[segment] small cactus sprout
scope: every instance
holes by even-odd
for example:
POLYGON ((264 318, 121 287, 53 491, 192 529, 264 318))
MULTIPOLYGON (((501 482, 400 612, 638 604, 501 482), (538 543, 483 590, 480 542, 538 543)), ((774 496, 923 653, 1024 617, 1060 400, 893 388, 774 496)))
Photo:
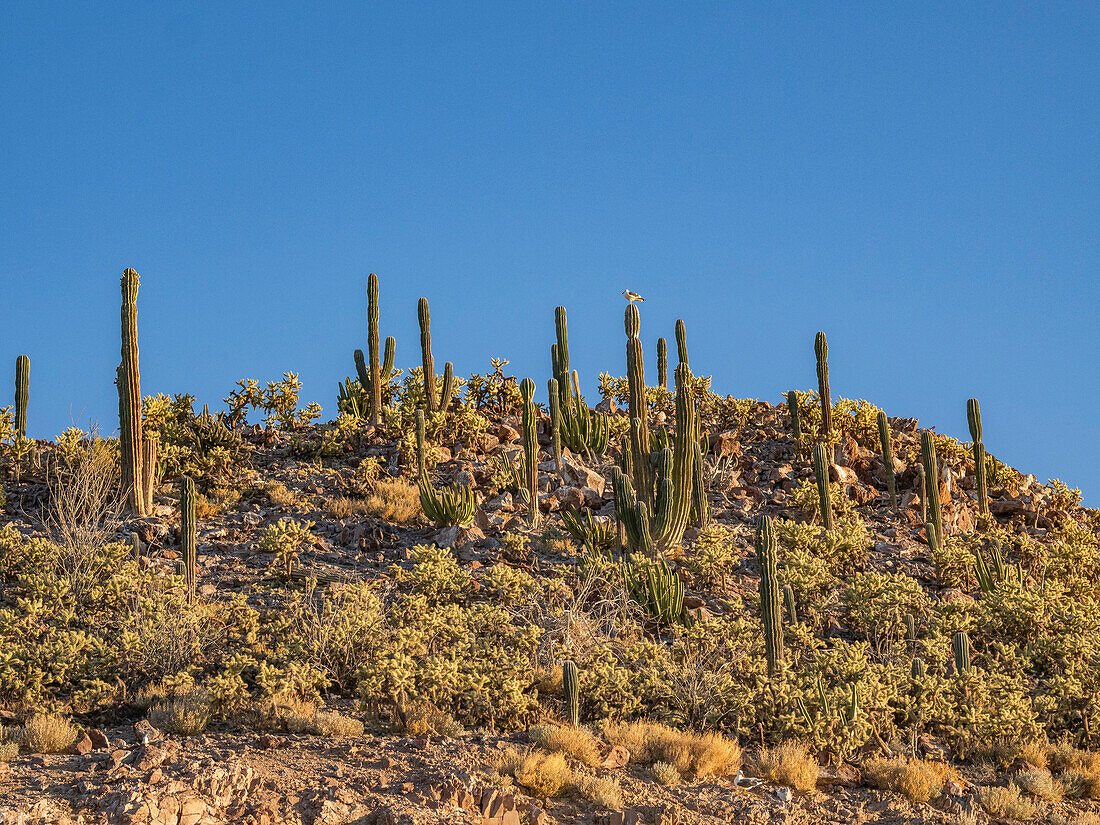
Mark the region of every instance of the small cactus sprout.
POLYGON ((135 562, 139 562, 142 555, 142 545, 141 540, 137 532, 135 531, 130 533, 130 540, 132 557, 135 562))
POLYGON ((664 337, 658 339, 657 344, 657 357, 658 383, 661 388, 668 389, 667 354, 667 343, 664 337))
POLYGON ((898 506, 896 487, 895 468, 890 427, 885 411, 879 410, 877 417, 878 429, 887 483, 887 487, 891 502, 891 507, 896 510, 898 506))
POLYGON ((834 528, 834 523, 830 499, 829 480, 829 465, 825 445, 818 444, 813 447, 813 467, 818 489, 822 523, 827 532, 831 532, 834 528))
POLYGON ((819 331, 816 336, 815 343, 815 351, 817 362, 817 372, 819 393, 822 415, 822 437, 827 441, 831 439, 833 434, 832 423, 831 392, 830 394, 828 363, 828 347, 826 337, 824 332, 819 331))
POLYGON ((118 383, 120 414, 120 442, 122 462, 121 481, 124 495, 133 514, 139 517, 146 515, 144 495, 142 489, 143 476, 142 465, 143 458, 142 437, 142 401, 140 385, 136 300, 140 281, 138 273, 129 268, 124 271, 121 281, 122 306, 121 311, 121 351, 122 361, 118 371, 118 383))
POLYGON ((180 484, 180 503, 181 523, 180 534, 187 599, 188 603, 193 603, 195 594, 196 568, 196 500, 197 496, 193 479, 184 476, 180 484))
POLYGON ((421 297, 418 302, 418 317, 421 334, 422 364, 424 385, 427 409, 434 412, 438 409, 439 399, 436 389, 436 377, 434 371, 434 362, 431 347, 429 303, 425 297, 421 297))
POLYGON ((17 437, 21 440, 26 439, 27 409, 29 394, 29 359, 27 355, 19 355, 16 360, 15 389, 15 428, 17 437))
POLYGON ((927 503, 927 518, 934 527, 935 537, 938 546, 942 547, 944 536, 942 513, 940 501, 938 465, 936 448, 931 432, 925 430, 921 435, 921 454, 924 473, 925 496, 927 503))
POLYGON ((793 390, 788 392, 786 396, 794 441, 797 443, 801 440, 802 436, 798 393, 793 390))
POLYGON ((572 660, 567 660, 562 664, 563 688, 567 720, 571 726, 577 727, 580 721, 579 706, 579 677, 577 665, 572 660))
POLYGON ((525 459, 525 480, 529 496, 530 517, 532 526, 537 525, 539 520, 538 489, 538 458, 539 448, 536 429, 537 413, 533 399, 535 385, 533 379, 525 378, 520 383, 520 391, 523 403, 522 430, 525 459))
POLYGON ((972 398, 967 401, 967 417, 973 445, 972 450, 974 459, 979 511, 984 514, 989 514, 989 503, 984 444, 983 445, 981 416, 979 403, 976 398, 972 398))
POLYGON ((858 717, 859 713, 859 698, 858 683, 853 683, 850 687, 850 695, 847 710, 847 721, 849 725, 854 724, 858 717))
POLYGON ((969 639, 965 631, 959 631, 954 634, 952 642, 954 657, 955 670, 960 675, 966 675, 971 673, 971 649, 969 639))
POLYGON ((780 589, 777 571, 777 541, 771 517, 764 515, 758 520, 755 539, 755 548, 761 573, 759 588, 765 647, 769 676, 774 677, 779 670, 783 659, 783 630, 780 603, 780 589))

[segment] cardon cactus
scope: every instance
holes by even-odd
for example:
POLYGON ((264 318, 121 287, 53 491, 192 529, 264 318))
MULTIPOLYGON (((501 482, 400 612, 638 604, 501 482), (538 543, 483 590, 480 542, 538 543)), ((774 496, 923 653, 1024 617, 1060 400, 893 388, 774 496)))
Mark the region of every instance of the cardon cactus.
POLYGON ((795 625, 800 623, 798 617, 795 596, 793 589, 789 584, 783 584, 781 590, 785 612, 788 624, 795 625))
POLYGON ((627 337, 628 413, 630 420, 630 444, 634 490, 638 499, 650 507, 654 500, 654 486, 655 480, 650 459, 651 451, 648 421, 648 406, 645 381, 642 346, 639 338, 640 318, 637 307, 632 303, 626 307, 624 324, 627 337))
POLYGON ((143 473, 142 488, 146 512, 152 515, 154 506, 153 499, 156 482, 156 472, 158 457, 158 449, 159 443, 156 434, 145 436, 143 443, 143 473))
POLYGON ((120 403, 120 442, 122 462, 121 484, 130 510, 137 517, 147 516, 143 491, 142 402, 140 383, 136 302, 140 278, 134 270, 129 268, 124 271, 121 281, 122 304, 121 309, 121 353, 122 361, 118 373, 118 387, 120 403))
POLYGON ((817 374, 822 417, 822 437, 826 440, 830 440, 833 434, 832 419, 831 396, 829 383, 828 348, 825 332, 818 331, 815 340, 815 351, 817 363, 817 374))
POLYGON ((188 604, 193 602, 195 594, 196 574, 196 501, 197 495, 193 480, 188 477, 183 477, 180 484, 180 502, 181 524, 180 532, 182 556, 188 604))
POLYGON ((562 442, 561 431, 562 425, 558 381, 554 377, 548 380, 548 391, 551 428, 551 445, 557 473, 561 476, 562 470, 562 442))
POLYGON ((436 376, 434 372, 434 361, 431 347, 429 303, 425 297, 420 297, 418 303, 418 315, 421 337, 422 361, 423 378, 427 409, 434 412, 439 409, 439 398, 436 391, 436 376))
POLYGON ((15 417, 14 422, 17 437, 22 440, 26 438, 27 410, 29 395, 29 358, 25 355, 19 355, 16 360, 15 387, 15 417))
POLYGON ((879 410, 877 417, 877 422, 882 455, 887 483, 887 487, 891 502, 891 507, 897 510, 898 502, 896 491, 895 469, 890 426, 885 411, 879 410))
POLYGON ((829 464, 825 445, 818 444, 813 447, 813 467, 819 495, 819 500, 822 522, 825 530, 830 532, 834 529, 834 525, 829 486, 829 464))
POLYGON ((704 473, 705 467, 702 446, 699 440, 694 441, 694 463, 692 489, 692 517, 695 525, 702 529, 707 527, 711 519, 711 510, 708 499, 704 473))
POLYGON ((792 390, 787 393, 786 396, 792 431, 793 440, 797 443, 801 440, 802 434, 799 401, 798 393, 792 390))
POLYGON ((972 450, 975 467, 979 511, 984 514, 989 514, 989 502, 986 469, 985 450, 983 442, 981 416, 979 403, 976 398, 972 398, 967 401, 967 414, 969 427, 972 439, 972 450))
POLYGON ((954 657, 955 670, 960 675, 966 675, 971 673, 971 649, 969 639, 965 631, 959 631, 954 634, 952 642, 954 657))
POLYGON ((769 676, 774 677, 780 670, 783 658, 783 628, 780 601, 780 587, 777 571, 777 541, 771 516, 763 515, 758 520, 755 537, 755 547, 761 574, 759 589, 765 647, 769 676))
POLYGON ((688 353, 686 341, 686 325, 682 319, 678 319, 675 323, 675 336, 677 344, 678 356, 678 364, 689 365, 688 353))
POLYGON ((580 393, 578 374, 569 367, 569 347, 566 309, 560 306, 555 309, 555 326, 557 342, 551 346, 552 373, 557 384, 557 400, 561 443, 575 454, 587 456, 591 460, 603 456, 608 447, 610 435, 610 420, 608 416, 591 412, 580 393))
POLYGON ((376 426, 381 423, 382 398, 381 393, 382 372, 380 363, 378 278, 375 274, 371 273, 368 278, 367 292, 368 296, 368 309, 367 313, 368 329, 368 349, 370 362, 369 379, 369 385, 364 385, 363 389, 369 393, 369 411, 371 423, 376 426))
POLYGON ((579 675, 577 665, 572 660, 567 660, 562 664, 563 686, 565 714, 570 725, 574 727, 578 726, 580 722, 579 681, 579 675))
POLYGON ((657 359, 658 383, 661 388, 667 389, 668 385, 667 360, 667 343, 664 337, 658 339, 657 344, 657 359))
POLYGON ((938 464, 937 453, 934 440, 931 432, 925 430, 921 435, 921 454, 924 473, 925 498, 927 503, 927 518, 934 527, 935 537, 938 546, 943 547, 944 531, 939 486, 938 464))
POLYGON ((536 429, 537 413, 533 399, 535 385, 533 379, 525 378, 520 382, 519 388, 523 403, 522 424, 522 431, 525 460, 525 481, 529 496, 530 518, 532 526, 537 526, 539 519, 538 490, 538 458, 539 448, 536 429))

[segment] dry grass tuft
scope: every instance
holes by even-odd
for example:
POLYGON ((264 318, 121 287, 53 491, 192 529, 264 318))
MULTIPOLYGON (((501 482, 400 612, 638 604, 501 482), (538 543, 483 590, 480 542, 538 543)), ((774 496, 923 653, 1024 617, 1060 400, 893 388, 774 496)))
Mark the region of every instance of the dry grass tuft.
POLYGON ((379 480, 364 503, 364 512, 382 520, 399 524, 405 524, 415 519, 421 512, 418 488, 403 479, 379 480))
POLYGON ((533 750, 525 755, 513 774, 516 782, 526 788, 536 797, 550 798, 558 796, 562 791, 573 783, 573 775, 564 756, 559 753, 544 753, 533 750))
POLYGON ((409 735, 416 736, 435 735, 456 736, 463 734, 463 728, 453 717, 450 713, 441 710, 427 700, 416 700, 407 707, 406 712, 404 729, 409 735))
POLYGON ((807 792, 815 788, 818 774, 818 765, 810 754, 806 745, 791 741, 763 750, 757 758, 757 766, 761 776, 774 783, 789 786, 801 792, 807 792))
POLYGON ((1051 768, 1060 773, 1060 778, 1067 795, 1074 798, 1100 799, 1100 754, 1076 748, 1068 743, 1061 743, 1051 748, 1048 754, 1051 768))
POLYGON ((548 725, 530 730, 531 741, 548 751, 562 753, 590 767, 601 764, 600 742, 588 729, 580 727, 548 725))
POLYGON ((1032 795, 1049 802, 1057 802, 1062 800, 1065 795, 1065 786, 1059 781, 1053 778, 1050 772, 1045 769, 1035 769, 1019 773, 1015 778, 1015 782, 1025 791, 1032 795))
POLYGON ((24 750, 31 753, 47 754, 62 753, 76 740, 78 732, 75 726, 66 718, 58 714, 36 714, 25 723, 22 736, 22 745, 24 750))
POLYGON ((324 511, 331 517, 339 519, 343 519, 368 512, 367 503, 361 499, 354 499, 343 497, 337 497, 325 500, 323 507, 324 511))
POLYGON ((1019 787, 1014 784, 1007 787, 982 787, 978 789, 980 802, 987 813, 992 817, 1019 820, 1029 819, 1035 815, 1036 809, 1034 804, 1022 798, 1019 787))
POLYGON ((333 738, 350 737, 358 737, 364 734, 364 724, 359 720, 347 717, 335 712, 316 711, 309 725, 309 730, 316 735, 333 738))
POLYGON ((665 762, 654 762, 651 768, 654 779, 660 784, 667 787, 671 787, 680 784, 682 777, 679 771, 675 766, 665 762))
POLYGON ((600 777, 584 775, 576 783, 578 792, 589 800, 605 808, 612 809, 622 809, 624 801, 622 787, 613 777, 600 777))
POLYGON ((738 743, 715 733, 699 734, 688 731, 680 731, 659 723, 643 721, 627 723, 608 723, 602 732, 612 745, 621 745, 630 752, 632 761, 647 764, 662 762, 670 764, 681 774, 697 778, 722 777, 736 772, 741 764, 741 749, 738 743))
POLYGON ((205 730, 211 715, 211 704, 209 696, 203 691, 190 690, 173 695, 163 700, 154 702, 148 712, 149 722, 155 727, 169 733, 185 735, 194 735, 205 730))
POLYGON ((863 765, 863 774, 872 784, 881 789, 895 791, 915 803, 925 803, 937 798, 941 795, 943 787, 951 773, 950 768, 942 763, 919 760, 909 761, 899 756, 891 759, 877 758, 869 760, 863 765))

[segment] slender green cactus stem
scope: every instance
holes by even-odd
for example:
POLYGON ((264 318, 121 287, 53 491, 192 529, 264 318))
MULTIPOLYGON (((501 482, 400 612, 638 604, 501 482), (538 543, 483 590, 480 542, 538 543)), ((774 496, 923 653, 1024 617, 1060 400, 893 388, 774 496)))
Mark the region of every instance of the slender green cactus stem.
POLYGON ((121 311, 122 364, 119 375, 120 413, 120 441, 122 456, 122 486, 132 514, 139 517, 146 515, 145 500, 142 490, 143 473, 142 468, 143 451, 142 444, 142 402, 140 383, 136 302, 140 278, 134 270, 129 268, 124 271, 121 281, 122 304, 121 311))
POLYGON ((985 451, 982 434, 982 426, 979 402, 976 398, 972 398, 967 401, 967 410, 968 422, 973 444, 972 449, 974 459, 979 511, 984 514, 989 514, 989 502, 985 455, 985 451))
POLYGON ((888 491, 892 509, 898 509, 898 502, 896 490, 896 480, 891 431, 887 417, 884 411, 880 410, 877 416, 877 422, 888 491))
POLYGON ((561 434, 561 415, 558 380, 552 377, 548 382, 548 392, 551 423, 551 445, 557 473, 561 475, 563 466, 561 434))
POLYGON ((777 543, 773 523, 770 516, 764 515, 758 521, 755 538, 755 548, 761 572, 759 588, 765 647, 769 676, 774 678, 781 668, 783 657, 783 637, 782 616, 780 604, 780 588, 777 571, 777 543))
POLYGON ((792 390, 788 392, 786 396, 792 431, 793 438, 796 443, 800 441, 802 437, 801 420, 798 393, 792 390))
POLYGON ((15 428, 17 437, 21 440, 26 438, 27 410, 29 395, 29 359, 27 355, 19 355, 16 360, 15 391, 15 428))
POLYGON ((142 489, 144 498, 146 512, 152 515, 154 506, 153 499, 156 482, 156 472, 158 457, 158 437, 154 434, 145 437, 143 444, 143 463, 142 467, 143 473, 142 489))
POLYGON ((363 351, 359 349, 356 349, 353 356, 357 375, 360 385, 364 392, 370 393, 371 383, 370 376, 366 364, 363 351))
POLYGON ((859 715, 859 698, 858 685, 854 682, 850 688, 850 697, 847 712, 847 721, 849 725, 854 724, 859 715))
POLYGON ((369 379, 369 387, 364 385, 363 390, 369 390, 370 408, 370 423, 377 426, 381 423, 381 409, 382 405, 381 386, 382 374, 380 361, 379 314, 379 301, 378 280, 376 274, 371 273, 368 278, 367 292, 368 302, 367 319, 368 323, 369 379))
POLYGON ((427 465, 425 451, 426 431, 425 418, 423 410, 416 410, 416 439, 418 470, 418 477, 427 479, 427 465))
POLYGON ((788 584, 783 584, 781 588, 785 613, 787 618, 788 624, 795 625, 800 623, 798 617, 795 596, 792 587, 788 584))
POLYGON ((678 364, 689 365, 688 353, 686 339, 686 327, 683 319, 678 319, 675 323, 675 336, 677 344, 678 356, 678 364))
POLYGON ((141 540, 136 531, 130 533, 130 540, 132 557, 135 562, 139 562, 142 554, 142 545, 141 540))
POLYGON ((570 373, 570 359, 568 342, 567 315, 565 306, 557 306, 555 310, 555 322, 559 371, 555 376, 561 384, 563 378, 567 380, 570 373))
POLYGON ((180 502, 181 524, 180 532, 183 563, 188 603, 193 603, 195 594, 196 570, 196 494, 194 482, 191 478, 185 477, 181 480, 180 489, 180 502))
POLYGON ((911 642, 915 642, 917 638, 917 627, 915 615, 908 613, 904 617, 905 629, 905 639, 911 642))
POLYGON ((916 656, 912 661, 910 675, 912 680, 916 682, 923 683, 927 675, 927 669, 923 660, 916 656))
POLYGON ((536 429, 537 414, 533 399, 535 385, 533 379, 525 378, 521 382, 519 387, 523 403, 522 425, 525 460, 525 480, 529 494, 530 518, 532 526, 537 526, 540 514, 538 500, 538 458, 539 448, 536 429))
POLYGON ((955 668, 956 672, 960 675, 966 675, 971 673, 971 648, 969 639, 965 631, 959 631, 954 634, 952 642, 953 648, 955 668))
POLYGON ((664 337, 658 339, 657 344, 657 359, 658 383, 661 388, 668 389, 667 352, 667 343, 664 337))
POLYGON ((829 479, 829 464, 825 446, 821 444, 816 444, 813 449, 813 467, 819 495, 819 502, 823 527, 830 533, 834 528, 834 522, 830 498, 829 479))
POLYGON ((944 531, 940 499, 938 465, 937 452, 931 431, 923 431, 921 435, 921 452, 924 475, 925 496, 927 503, 928 513, 927 518, 933 525, 937 544, 942 548, 944 539, 944 531))
POLYGON ((444 412, 447 411, 452 401, 454 389, 454 384, 453 365, 451 361, 445 363, 439 409, 444 412))
POLYGON ((418 317, 421 335, 422 363, 424 385, 427 409, 434 412, 438 409, 439 397, 436 390, 436 377, 434 371, 434 362, 431 347, 430 324, 430 314, 428 302, 425 297, 420 297, 418 304, 418 317))
POLYGON ((819 331, 816 336, 815 343, 815 351, 817 362, 817 374, 822 416, 822 436, 826 441, 831 440, 833 434, 831 397, 829 381, 828 356, 828 347, 826 337, 824 332, 819 331))
POLYGON ((643 356, 639 335, 640 329, 640 317, 637 307, 632 302, 626 309, 624 322, 627 338, 628 404, 629 417, 631 421, 630 438, 631 457, 634 476, 633 480, 635 495, 649 508, 653 500, 654 476, 650 462, 651 450, 643 356))
POLYGON ((572 660, 564 661, 562 666, 563 678, 563 689, 565 701, 565 709, 568 723, 575 728, 580 724, 579 703, 579 675, 577 665, 572 660))
POLYGON ((708 499, 704 471, 705 467, 701 443, 696 439, 693 444, 694 461, 692 485, 692 511, 695 524, 701 529, 706 528, 711 521, 711 511, 708 499))

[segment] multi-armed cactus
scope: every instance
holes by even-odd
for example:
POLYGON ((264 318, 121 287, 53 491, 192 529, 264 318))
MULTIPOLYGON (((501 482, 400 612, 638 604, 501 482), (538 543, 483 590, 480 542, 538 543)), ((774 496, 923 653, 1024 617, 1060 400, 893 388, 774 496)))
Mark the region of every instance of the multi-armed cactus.
POLYGON ((658 385, 663 389, 667 389, 668 385, 667 360, 667 343, 665 338, 662 337, 657 340, 657 361, 658 385))
POLYGON ((195 594, 196 570, 196 502, 197 496, 193 480, 189 477, 183 477, 180 484, 180 508, 181 518, 180 537, 187 598, 188 603, 193 602, 195 594))
POLYGON ((786 395, 787 402, 791 425, 793 438, 796 443, 800 441, 802 437, 801 421, 798 392, 791 390, 786 395))
POLYGON ((989 506, 986 468, 985 451, 982 435, 982 426, 979 402, 975 397, 967 400, 967 414, 969 427, 972 439, 972 448, 975 467, 979 511, 984 514, 989 514, 989 506))
POLYGON ((26 438, 27 408, 29 397, 29 358, 25 355, 18 355, 16 362, 15 385, 15 429, 17 437, 21 440, 26 438))
POLYGON ((969 638, 965 631, 959 631, 954 634, 952 642, 954 657, 954 661, 956 673, 960 675, 968 675, 971 671, 971 648, 969 638))
POLYGON ((418 304, 418 317, 421 335, 422 363, 426 408, 432 412, 441 410, 446 412, 453 397, 453 366, 451 362, 445 362, 442 390, 437 394, 436 376, 434 372, 434 361, 431 346, 430 323, 430 314, 428 302, 425 297, 420 297, 418 304))
POLYGON ((539 519, 538 488, 538 460, 539 446, 537 438, 537 413, 533 399, 535 388, 534 380, 525 377, 520 383, 519 388, 523 403, 522 424, 522 434, 525 460, 524 479, 528 493, 531 525, 537 526, 539 519))
POLYGON ((761 574, 759 589, 765 647, 769 676, 774 677, 781 667, 783 656, 783 628, 780 595, 780 587, 777 571, 777 542, 771 516, 763 515, 758 520, 755 537, 755 547, 761 574))
POLYGON ((879 410, 877 417, 877 422, 888 492, 890 496, 891 506, 896 510, 898 506, 896 487, 895 469, 890 426, 885 411, 879 410))
POLYGON ((121 364, 118 371, 118 384, 120 415, 120 443, 122 459, 122 487, 131 511, 135 516, 146 516, 146 501, 143 493, 142 400, 141 396, 137 334, 137 315, 136 302, 140 278, 133 269, 126 268, 121 280, 122 305, 121 310, 121 364))
POLYGON ((569 724, 574 727, 578 726, 580 721, 579 708, 579 677, 578 668, 574 661, 568 660, 563 663, 562 667, 564 702, 566 715, 569 724))
POLYGON ((939 486, 938 463, 936 447, 931 431, 923 431, 921 435, 921 454, 924 473, 924 492, 927 505, 927 517, 933 528, 936 546, 943 547, 944 531, 939 486))
POLYGON ((817 365, 818 388, 821 407, 822 421, 821 436, 827 441, 831 439, 833 433, 831 396, 829 382, 828 355, 828 346, 825 333, 819 330, 815 339, 815 350, 817 365))
POLYGON ((425 452, 426 428, 423 410, 416 410, 416 431, 418 470, 418 484, 421 506, 426 516, 438 527, 459 526, 467 526, 474 521, 476 504, 474 492, 471 487, 459 485, 446 486, 437 491, 432 484, 428 473, 425 452))
POLYGON ((813 449, 813 466, 819 497, 819 504, 821 513, 822 523, 827 532, 831 532, 834 528, 834 524, 830 494, 829 463, 825 446, 821 444, 816 444, 813 449))

